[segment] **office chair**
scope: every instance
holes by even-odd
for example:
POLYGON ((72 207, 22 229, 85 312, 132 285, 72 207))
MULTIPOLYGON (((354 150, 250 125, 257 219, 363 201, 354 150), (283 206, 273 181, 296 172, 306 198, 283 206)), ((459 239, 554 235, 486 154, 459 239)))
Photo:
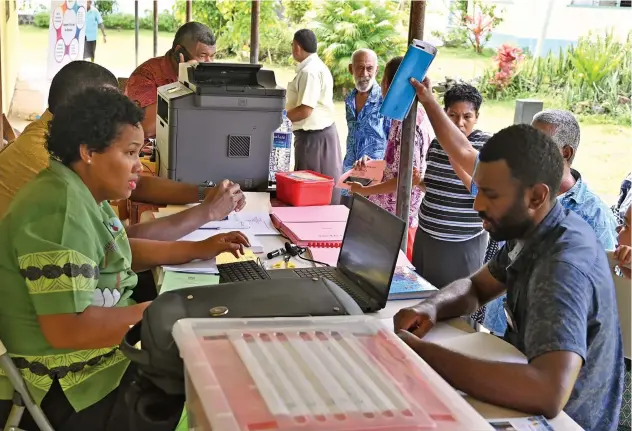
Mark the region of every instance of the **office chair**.
POLYGON ((34 401, 21 374, 13 362, 1 340, 0 342, 0 366, 11 383, 15 391, 13 399, 14 404, 4 427, 4 431, 23 431, 18 427, 26 407, 41 431, 54 431, 40 407, 34 401))

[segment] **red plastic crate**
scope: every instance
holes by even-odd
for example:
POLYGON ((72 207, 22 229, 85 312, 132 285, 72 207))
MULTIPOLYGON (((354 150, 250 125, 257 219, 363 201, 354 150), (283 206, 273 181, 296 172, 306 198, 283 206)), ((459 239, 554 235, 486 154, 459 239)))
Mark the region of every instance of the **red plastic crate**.
POLYGON ((334 185, 334 178, 313 171, 305 170, 283 173, 276 173, 277 191, 277 199, 287 204, 294 206, 310 206, 329 205, 331 201, 334 185))

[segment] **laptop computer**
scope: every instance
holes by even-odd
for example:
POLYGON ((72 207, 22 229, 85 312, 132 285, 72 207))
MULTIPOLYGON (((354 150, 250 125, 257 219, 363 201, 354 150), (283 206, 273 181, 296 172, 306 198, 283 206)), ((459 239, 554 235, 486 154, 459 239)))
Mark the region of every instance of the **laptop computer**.
POLYGON ((375 312, 385 307, 403 236, 407 224, 401 219, 361 196, 354 195, 336 268, 335 267, 303 268, 274 270, 267 271, 271 279, 288 278, 326 278, 335 283, 351 296, 364 312, 375 312))

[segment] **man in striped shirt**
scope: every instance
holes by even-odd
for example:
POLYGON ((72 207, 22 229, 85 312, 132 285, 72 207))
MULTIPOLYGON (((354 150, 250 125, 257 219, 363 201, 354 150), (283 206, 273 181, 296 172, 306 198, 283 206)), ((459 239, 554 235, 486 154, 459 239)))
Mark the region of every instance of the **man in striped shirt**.
MULTIPOLYGON (((415 238, 412 262, 421 276, 436 286, 444 286, 459 278, 467 277, 482 266, 489 235, 483 230, 482 221, 473 207, 474 198, 469 191, 470 179, 460 178, 465 173, 455 171, 448 156, 436 138, 430 145, 427 158, 427 166, 423 181, 426 188, 426 193, 422 201, 419 213, 419 229, 415 238)), ((462 135, 467 138, 473 148, 479 150, 491 135, 475 129, 483 96, 472 86, 467 84, 457 84, 446 92, 444 98, 444 107, 446 114, 462 135)))

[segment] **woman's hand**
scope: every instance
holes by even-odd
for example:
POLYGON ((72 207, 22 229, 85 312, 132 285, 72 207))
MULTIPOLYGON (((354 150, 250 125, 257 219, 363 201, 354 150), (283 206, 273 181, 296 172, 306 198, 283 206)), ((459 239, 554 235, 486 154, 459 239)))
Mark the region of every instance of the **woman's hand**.
POLYGON ((368 161, 371 161, 371 158, 366 155, 360 159, 355 162, 354 163, 353 168, 354 170, 365 171, 366 169, 366 165, 368 161))
POLYGON ((614 253, 614 257, 617 261, 619 267, 626 278, 630 279, 632 275, 632 271, 630 268, 632 264, 632 247, 625 245, 619 245, 614 253))
POLYGON ((350 188, 350 192, 352 193, 356 193, 360 195, 363 195, 363 190, 364 192, 365 187, 359 183, 355 182, 350 182, 348 184, 350 188))
POLYGON ((205 240, 194 243, 196 259, 205 260, 211 259, 224 252, 228 252, 232 254, 237 258, 244 254, 244 247, 250 247, 249 241, 245 235, 237 231, 215 235, 205 240))

